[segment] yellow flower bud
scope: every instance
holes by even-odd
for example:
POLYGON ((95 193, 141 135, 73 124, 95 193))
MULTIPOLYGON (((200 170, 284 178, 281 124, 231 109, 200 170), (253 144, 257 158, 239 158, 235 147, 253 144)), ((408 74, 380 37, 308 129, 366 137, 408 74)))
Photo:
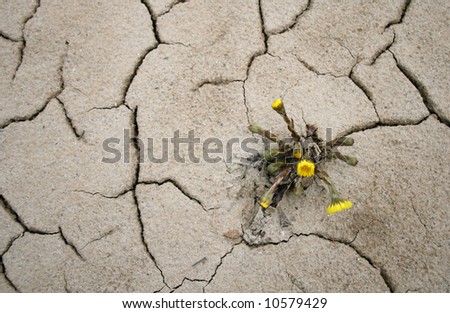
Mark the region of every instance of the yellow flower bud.
POLYGON ((295 146, 293 150, 293 154, 294 158, 299 159, 301 159, 302 155, 302 150, 300 146, 295 146))
POLYGON ((283 110, 284 109, 284 105, 282 100, 280 99, 275 100, 272 104, 272 108, 277 111, 283 110))
POLYGON ((281 99, 277 99, 272 103, 272 107, 277 113, 281 115, 285 118, 287 118, 286 113, 283 102, 281 99))
POLYGON ((269 207, 272 201, 272 196, 267 194, 263 196, 260 201, 259 204, 265 209, 269 207))

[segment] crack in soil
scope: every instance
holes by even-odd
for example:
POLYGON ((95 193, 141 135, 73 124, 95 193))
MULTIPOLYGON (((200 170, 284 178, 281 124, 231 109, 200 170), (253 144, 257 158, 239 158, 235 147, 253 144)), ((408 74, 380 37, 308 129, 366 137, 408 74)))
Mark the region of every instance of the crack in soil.
POLYGON ((23 231, 28 230, 28 227, 18 213, 16 212, 2 194, 1 196, 0 194, 0 200, 2 203, 5 210, 12 219, 20 225, 23 229, 23 231))
MULTIPOLYGON (((128 94, 128 92, 133 82, 137 75, 140 68, 148 54, 159 46, 159 39, 157 39, 158 43, 147 48, 142 55, 138 60, 135 65, 131 74, 125 82, 125 86, 121 100, 117 106, 108 107, 108 109, 117 108, 123 105, 124 106, 131 110, 131 109, 126 102, 126 98, 128 94)), ((100 108, 96 108, 94 109, 98 109, 100 108)))
POLYGON ((363 259, 367 261, 371 267, 378 271, 380 275, 387 287, 391 293, 395 292, 393 287, 392 280, 388 275, 385 269, 380 266, 376 266, 373 260, 368 256, 362 253, 362 251, 357 248, 353 243, 356 239, 359 233, 359 230, 351 241, 347 241, 328 237, 323 234, 317 233, 304 234, 294 235, 295 236, 314 236, 318 238, 332 242, 339 243, 347 246, 351 248, 359 256, 363 259))
POLYGON ((165 179, 158 181, 141 181, 137 184, 149 185, 153 185, 155 184, 159 186, 160 186, 167 183, 171 183, 174 186, 185 196, 191 200, 199 204, 206 213, 210 210, 215 209, 213 208, 206 208, 199 198, 198 199, 189 193, 186 188, 176 181, 175 179, 171 178, 165 178, 165 179))
POLYGON ((12 219, 20 225, 23 229, 23 230, 22 234, 18 236, 11 242, 10 242, 9 246, 11 246, 13 242, 16 239, 23 236, 24 233, 27 232, 32 234, 45 235, 54 235, 59 233, 59 231, 57 232, 47 232, 43 231, 31 226, 28 226, 24 220, 10 204, 3 195, 0 195, 0 201, 2 202, 6 212, 10 215, 12 219))
POLYGON ((435 116, 436 118, 438 117, 434 114, 430 114, 419 120, 416 122, 411 123, 409 122, 403 123, 399 122, 395 123, 388 123, 380 122, 370 123, 366 125, 364 125, 352 127, 346 131, 343 132, 341 137, 349 136, 355 133, 373 129, 381 127, 388 127, 409 126, 415 126, 420 124, 426 120, 431 116, 435 116))
POLYGON ((117 229, 116 227, 104 233, 97 238, 92 239, 92 240, 87 243, 81 248, 80 247, 80 251, 85 249, 86 247, 92 243, 100 240, 108 236, 113 234, 117 229))
MULTIPOLYGON (((21 292, 18 287, 14 285, 14 284, 7 274, 6 268, 3 262, 3 257, 10 249, 13 245, 15 241, 19 238, 23 237, 24 233, 27 232, 31 234, 35 234, 43 236, 51 236, 59 234, 60 237, 65 244, 69 246, 74 253, 83 261, 87 261, 79 252, 73 243, 67 240, 62 231, 60 226, 58 232, 44 232, 26 229, 19 235, 12 239, 8 244, 7 248, 0 257, 0 261, 2 268, 2 272, 10 286, 13 287, 16 292, 21 292)), ((64 275, 65 282, 66 280, 66 286, 67 286, 67 282, 64 275)), ((66 289, 67 292, 67 287, 66 289)))
POLYGON ((406 66, 402 64, 391 50, 388 50, 392 55, 396 63, 397 67, 402 73, 411 83, 418 91, 426 107, 431 114, 435 114, 440 122, 445 125, 450 127, 450 121, 446 121, 442 118, 440 116, 435 109, 435 105, 430 96, 426 86, 415 76, 413 72, 409 70, 406 66))
MULTIPOLYGON (((249 126, 250 125, 251 125, 249 114, 249 107, 248 107, 246 94, 245 81, 244 81, 242 85, 243 95, 244 104, 245 108, 246 118, 249 126)), ((226 162, 225 163, 226 165, 226 162)))
POLYGON ((78 250, 75 245, 64 236, 61 226, 59 228, 59 233, 61 238, 66 245, 70 247, 73 251, 82 261, 86 261, 86 260, 83 256, 78 250))
POLYGON ((25 18, 21 31, 22 35, 22 38, 17 41, 22 43, 19 49, 19 62, 17 66, 13 75, 12 81, 14 81, 16 77, 16 75, 20 68, 23 62, 24 51, 26 47, 26 41, 24 33, 27 23, 34 17, 41 5, 41 0, 37 0, 37 4, 33 10, 33 11, 29 16, 25 18))
POLYGON ((194 279, 186 277, 184 277, 181 283, 173 288, 169 293, 173 293, 178 289, 184 285, 185 281, 194 282, 201 282, 208 283, 208 280, 204 279, 194 279))
POLYGON ((131 141, 135 149, 137 157, 134 173, 132 179, 132 189, 135 193, 136 187, 139 181, 140 171, 140 165, 142 161, 143 156, 139 142, 139 128, 137 120, 138 116, 137 117, 138 111, 138 107, 136 107, 133 111, 131 118, 132 135, 131 141))
POLYGON ((18 72, 23 62, 24 50, 26 47, 26 42, 25 38, 21 38, 23 39, 18 42, 20 42, 19 51, 19 61, 16 67, 12 77, 12 82, 14 82, 18 72))
POLYGON ((65 272, 63 274, 63 278, 65 283, 64 284, 64 289, 66 293, 73 293, 69 290, 68 285, 68 283, 65 272))
MULTIPOLYGON (((60 65, 58 66, 57 71, 59 79, 59 85, 56 91, 52 94, 44 101, 44 105, 31 114, 19 117, 13 118, 7 121, 2 125, 0 125, 0 129, 2 130, 14 123, 27 122, 32 121, 40 115, 47 107, 50 102, 54 99, 58 99, 58 98, 64 90, 65 86, 63 75, 63 70, 67 56, 69 46, 67 41, 66 43, 66 52, 62 56, 60 61, 60 65)), ((72 125, 68 124, 72 127, 72 125)))
MULTIPOLYGON (((3 257, 10 249, 16 240, 24 235, 25 231, 25 229, 22 233, 16 236, 9 241, 5 249, 0 256, 0 258, 1 272, 10 286, 17 292, 21 292, 17 286, 16 287, 12 280, 8 277, 6 267, 3 262, 3 257)), ((9 213, 11 212, 6 211, 9 213)))
POLYGON ((300 290, 301 292, 306 293, 307 291, 303 285, 299 281, 296 277, 286 270, 287 271, 285 271, 288 276, 289 279, 293 286, 294 286, 300 290))
POLYGON ((418 214, 416 206, 415 207, 413 200, 412 202, 411 200, 410 205, 412 208, 419 222, 421 223, 425 230, 427 234, 431 234, 431 232, 429 232, 427 225, 424 223, 420 217, 420 215, 418 214))
POLYGON ((133 197, 134 201, 137 211, 137 217, 141 230, 140 234, 141 238, 141 241, 145 248, 149 256, 153 263, 160 273, 161 276, 164 284, 167 288, 171 289, 168 285, 165 278, 164 274, 157 261, 150 249, 144 236, 145 228, 142 218, 138 200, 135 188, 133 191, 133 197))
POLYGON ((147 10, 149 15, 152 22, 153 30, 155 37, 159 45, 160 42, 161 44, 161 42, 158 29, 157 28, 157 19, 156 15, 151 7, 149 3, 148 3, 143 0, 141 0, 141 2, 145 7, 147 10))
POLYGON ((15 292, 21 292, 19 288, 14 284, 7 274, 6 268, 4 265, 3 260, 3 256, 4 255, 0 256, 0 262, 1 272, 3 275, 9 286, 13 288, 15 292))
MULTIPOLYGON (((262 36, 263 34, 264 47, 261 51, 257 51, 251 56, 247 65, 246 74, 244 79, 224 79, 220 77, 210 79, 210 78, 205 79, 199 82, 196 87, 193 88, 193 91, 197 91, 201 88, 206 85, 225 85, 230 84, 234 82, 243 82, 243 91, 244 105, 246 109, 246 114, 248 123, 250 124, 249 113, 249 109, 247 104, 245 84, 248 79, 250 70, 254 60, 258 57, 267 54, 268 48, 268 41, 269 35, 267 35, 265 31, 264 20, 262 12, 261 4, 261 0, 258 0, 259 15, 260 19, 261 30, 262 36)), ((188 1, 181 1, 173 5, 180 3, 188 1)), ((172 43, 169 45, 178 44, 180 43, 172 43)), ((184 43, 180 45, 186 46, 184 43)), ((161 15, 160 16, 164 15, 165 13, 161 15)))
POLYGON ((103 194, 100 192, 96 192, 98 191, 93 192, 85 190, 78 190, 80 189, 72 190, 67 190, 70 192, 75 192, 88 194, 92 196, 100 196, 104 198, 111 199, 116 199, 122 196, 123 196, 129 192, 132 192, 133 190, 132 186, 131 188, 126 189, 115 195, 111 195, 113 196, 103 194))
POLYGON ((285 29, 270 35, 279 35, 284 33, 288 31, 293 29, 297 24, 300 18, 305 12, 309 11, 312 5, 313 0, 308 0, 308 2, 305 8, 301 12, 296 15, 292 23, 293 24, 288 25, 285 29))
POLYGON ((206 85, 212 85, 217 86, 226 85, 237 82, 244 82, 244 80, 236 79, 223 79, 220 77, 215 77, 217 78, 208 79, 208 78, 201 81, 198 84, 193 90, 193 91, 197 91, 201 88, 206 85))
POLYGON ((261 0, 258 0, 258 5, 260 24, 261 29, 261 33, 263 37, 264 47, 261 51, 257 51, 251 56, 247 65, 246 73, 246 77, 245 78, 242 82, 243 82, 243 95, 244 103, 243 103, 245 107, 247 120, 249 125, 251 124, 249 114, 249 108, 247 102, 246 92, 246 88, 245 85, 249 77, 249 74, 254 61, 257 57, 262 56, 266 54, 268 54, 268 43, 269 35, 267 35, 265 30, 264 19, 262 11, 262 7, 261 0))
POLYGON ((59 234, 65 243, 67 244, 80 256, 74 246, 67 242, 62 233, 60 227, 58 232, 45 232, 32 227, 27 226, 23 219, 20 216, 12 207, 2 194, 0 196, 0 201, 2 202, 6 212, 10 215, 12 219, 18 223, 23 229, 22 233, 21 233, 10 240, 7 245, 6 249, 2 253, 0 257, 0 263, 2 268, 2 272, 9 285, 17 292, 21 292, 19 288, 15 286, 11 279, 9 278, 7 273, 7 269, 3 262, 3 257, 11 248, 14 244, 16 240, 24 236, 25 233, 27 232, 31 234, 34 234, 46 236, 59 234))
MULTIPOLYGON (((327 72, 323 73, 316 69, 311 65, 305 61, 299 58, 296 54, 290 53, 289 54, 294 57, 295 57, 300 64, 301 64, 308 70, 319 76, 323 75, 327 75, 332 76, 336 78, 343 77, 341 76, 336 76, 331 73, 332 72, 327 72)), ((298 83, 300 81, 299 79, 298 83)), ((293 87, 296 85, 292 86, 293 87)))
POLYGON ((140 164, 142 159, 141 152, 141 148, 138 141, 139 135, 139 128, 137 120, 138 108, 137 106, 133 111, 132 120, 132 127, 133 132, 132 136, 132 142, 135 148, 137 153, 137 157, 135 170, 133 175, 132 192, 133 200, 135 204, 137 212, 137 218, 141 229, 140 233, 141 241, 145 248, 149 256, 153 263, 160 273, 163 283, 166 287, 170 289, 166 281, 164 274, 157 261, 152 253, 148 244, 145 239, 144 233, 145 229, 144 223, 142 219, 141 212, 137 195, 136 188, 139 182, 140 168, 140 164))
POLYGON ((19 117, 13 118, 9 120, 4 124, 0 125, 0 129, 2 130, 6 128, 12 124, 16 123, 33 121, 36 118, 45 110, 50 101, 54 99, 55 96, 59 95, 59 92, 50 97, 50 99, 45 102, 43 106, 33 113, 29 115, 23 117, 19 117))
MULTIPOLYGON (((286 239, 281 240, 277 242, 271 242, 265 243, 258 246, 265 246, 270 245, 275 246, 288 243, 293 237, 307 237, 312 236, 331 242, 333 242, 345 245, 354 250, 357 255, 368 262, 371 267, 378 271, 380 275, 387 287, 391 293, 395 292, 393 285, 392 280, 385 269, 381 266, 377 266, 373 260, 368 256, 363 253, 353 243, 357 238, 360 231, 370 226, 370 223, 369 225, 357 231, 354 236, 350 241, 336 238, 331 238, 321 233, 294 233, 286 239)), ((244 240, 244 244, 250 247, 254 246, 245 241, 244 240)))
POLYGON ((383 30, 385 30, 390 27, 394 25, 397 25, 402 23, 406 13, 408 9, 411 2, 411 0, 405 0, 405 2, 403 3, 400 16, 387 23, 383 30))
POLYGON ((16 43, 22 42, 22 40, 13 38, 9 36, 0 30, 0 37, 6 40, 16 43))
POLYGON ((149 53, 158 48, 158 46, 162 43, 159 37, 159 34, 156 23, 156 18, 155 18, 151 8, 144 0, 141 0, 141 2, 146 8, 150 16, 152 23, 153 33, 157 42, 156 44, 153 44, 146 48, 138 59, 133 68, 131 73, 125 81, 121 99, 116 105, 105 107, 94 107, 88 110, 87 113, 93 110, 114 109, 123 106, 127 108, 131 111, 133 111, 126 102, 127 95, 130 88, 133 82, 136 77, 141 66, 149 53))
POLYGON ((393 28, 392 30, 392 38, 390 42, 389 42, 383 47, 373 55, 372 60, 367 64, 370 66, 374 64, 381 55, 385 52, 389 50, 394 43, 396 38, 396 34, 393 28))
POLYGON ((323 234, 318 233, 302 234, 296 234, 293 236, 309 236, 311 235, 321 239, 342 244, 348 246, 353 250, 362 258, 367 261, 372 268, 376 269, 379 273, 384 282, 391 293, 395 292, 392 282, 392 280, 388 275, 385 269, 381 266, 377 266, 371 258, 363 253, 353 243, 358 237, 360 231, 370 227, 371 222, 369 225, 357 231, 353 239, 349 241, 343 240, 341 239, 331 238, 323 234))
POLYGON ((180 43, 161 43, 159 42, 154 46, 149 47, 139 59, 134 68, 132 73, 126 82, 123 93, 122 100, 116 105, 105 107, 96 107, 90 108, 87 112, 95 110, 105 110, 116 109, 122 106, 124 106, 131 111, 134 111, 134 109, 129 107, 130 106, 126 103, 126 99, 130 88, 134 80, 138 74, 138 71, 148 55, 153 51, 154 51, 161 45, 166 45, 170 46, 175 45, 180 45, 187 46, 180 43))
POLYGON ((162 16, 167 14, 170 13, 171 10, 176 6, 181 3, 185 3, 191 1, 189 0, 181 0, 177 1, 171 4, 168 9, 164 12, 163 12, 154 18, 157 18, 162 17, 162 16))
POLYGON ((348 77, 354 84, 356 86, 365 94, 366 98, 370 101, 377 116, 379 123, 382 123, 382 121, 379 114, 376 106, 372 98, 373 95, 372 94, 364 84, 363 82, 356 77, 353 73, 354 67, 357 65, 355 65, 350 72, 349 76, 348 77))
POLYGON ((259 14, 261 26, 261 30, 264 37, 264 44, 265 46, 264 53, 266 53, 268 49, 268 34, 266 33, 265 26, 264 16, 262 10, 262 5, 261 1, 263 0, 258 0, 258 4, 259 14))
POLYGON ((378 271, 385 284, 391 293, 395 293, 395 288, 393 287, 393 283, 385 268, 381 266, 376 266, 373 260, 368 256, 362 253, 356 246, 352 244, 348 244, 347 246, 348 246, 354 250, 358 255, 369 263, 372 267, 378 271))
POLYGON ((73 133, 78 140, 83 138, 85 131, 83 130, 80 135, 79 131, 75 128, 75 127, 72 121, 72 120, 69 116, 65 106, 65 103, 61 100, 59 96, 58 96, 54 98, 58 101, 62 108, 67 122, 71 129, 73 133))
POLYGON ((158 293, 162 292, 165 288, 168 288, 170 291, 170 288, 166 285, 163 286, 159 289, 156 290, 152 293, 158 293))
POLYGON ((330 37, 332 39, 338 43, 341 47, 345 49, 353 60, 355 60, 355 64, 352 66, 355 66, 358 61, 359 57, 360 56, 355 56, 353 52, 343 43, 341 39, 337 38, 330 37))
POLYGON ((221 256, 219 264, 216 267, 213 274, 207 282, 207 284, 203 287, 203 291, 204 293, 206 292, 205 289, 213 280, 217 273, 219 268, 221 267, 225 258, 232 253, 235 247, 245 241, 241 240, 241 241, 237 243, 232 245, 231 249, 221 256))

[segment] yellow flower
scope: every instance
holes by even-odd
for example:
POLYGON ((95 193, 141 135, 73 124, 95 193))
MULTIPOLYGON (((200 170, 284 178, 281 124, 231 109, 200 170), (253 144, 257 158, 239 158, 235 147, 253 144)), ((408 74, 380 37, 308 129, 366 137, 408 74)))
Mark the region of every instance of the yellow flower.
POLYGON ((297 159, 301 159, 302 155, 301 149, 298 148, 294 148, 293 152, 293 156, 297 159))
POLYGON ((265 209, 269 207, 271 203, 271 199, 270 199, 267 197, 263 197, 260 202, 260 205, 265 209))
POLYGON ((312 176, 314 175, 315 167, 314 163, 312 161, 308 160, 301 160, 297 165, 297 173, 299 176, 308 177, 312 176))
POLYGON ((281 99, 276 99, 272 104, 272 108, 279 114, 285 117, 286 113, 283 102, 281 99))
POLYGON ((280 110, 284 109, 284 107, 283 103, 281 99, 279 99, 275 100, 272 104, 272 108, 277 111, 280 110))
POLYGON ((351 201, 340 199, 336 199, 338 200, 334 200, 330 205, 328 205, 326 212, 328 214, 333 214, 340 211, 348 209, 353 205, 351 201))

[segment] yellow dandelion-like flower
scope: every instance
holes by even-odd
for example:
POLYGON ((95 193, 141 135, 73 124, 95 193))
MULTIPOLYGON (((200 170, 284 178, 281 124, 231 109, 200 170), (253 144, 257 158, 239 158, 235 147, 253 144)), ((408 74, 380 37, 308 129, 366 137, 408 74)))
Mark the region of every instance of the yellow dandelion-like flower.
POLYGON ((284 109, 284 105, 282 100, 280 99, 275 100, 272 104, 272 108, 277 111, 284 109))
POLYGON ((312 161, 308 160, 301 160, 297 165, 297 174, 300 176, 306 177, 310 177, 314 175, 315 167, 314 163, 312 161))
POLYGON ((354 205, 350 201, 342 199, 336 199, 338 200, 334 200, 330 205, 328 205, 326 212, 328 214, 333 214, 340 211, 348 209, 354 205))

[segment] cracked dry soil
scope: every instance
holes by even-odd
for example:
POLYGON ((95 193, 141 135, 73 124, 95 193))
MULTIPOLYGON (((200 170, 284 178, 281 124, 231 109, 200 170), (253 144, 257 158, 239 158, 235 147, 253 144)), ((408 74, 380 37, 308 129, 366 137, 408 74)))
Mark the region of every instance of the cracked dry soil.
MULTIPOLYGON (((109 0, 93 1, 1 0, 0 4, 1 126, 0 225, 0 292, 449 292, 450 133, 449 78, 450 6, 448 1, 384 0, 370 2, 310 0, 189 0, 109 0), (163 155, 162 140, 194 129, 197 138, 248 138, 247 124, 257 122, 282 134, 287 134, 278 116, 271 111, 270 103, 281 96, 299 128, 306 123, 317 124, 322 136, 326 128, 332 128, 334 136, 352 135, 356 145, 345 149, 361 161, 353 168, 334 162, 326 167, 340 191, 355 203, 353 209, 330 216, 324 216, 327 197, 323 187, 315 184, 299 199, 288 195, 280 204, 288 223, 282 227, 276 210, 262 214, 255 201, 265 183, 265 177, 252 167, 230 162, 177 162, 171 154, 167 163, 150 162, 148 152, 140 142, 154 139, 153 156, 163 155), (123 138, 126 130, 130 140, 118 146, 122 159, 115 163, 102 163, 104 139, 123 138)), ((244 155, 239 149, 233 149, 233 158, 244 155)), ((194 151, 200 156, 203 150, 197 144, 194 151)))

